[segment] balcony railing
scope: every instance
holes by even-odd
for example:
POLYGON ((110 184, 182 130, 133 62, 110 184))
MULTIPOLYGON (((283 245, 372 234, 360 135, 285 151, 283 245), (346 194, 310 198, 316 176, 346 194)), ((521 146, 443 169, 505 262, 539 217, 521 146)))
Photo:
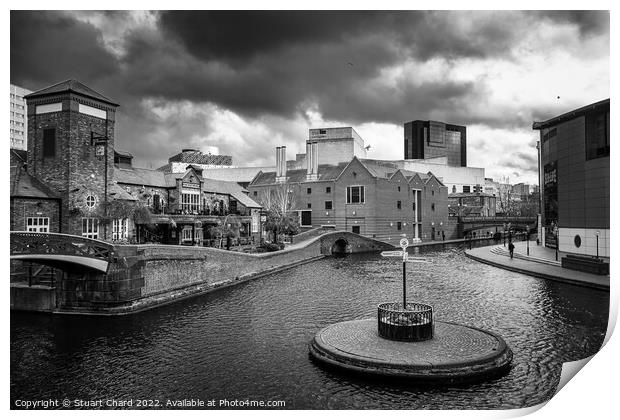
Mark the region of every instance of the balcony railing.
POLYGON ((193 205, 176 204, 172 205, 155 207, 150 205, 149 209, 153 215, 193 215, 216 216, 224 216, 232 214, 242 216, 250 216, 251 214, 248 209, 213 209, 209 207, 205 207, 200 205, 193 205))

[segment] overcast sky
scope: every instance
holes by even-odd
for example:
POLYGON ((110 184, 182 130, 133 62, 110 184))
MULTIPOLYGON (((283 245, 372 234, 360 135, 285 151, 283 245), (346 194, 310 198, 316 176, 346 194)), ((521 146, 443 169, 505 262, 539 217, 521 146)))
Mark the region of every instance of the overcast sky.
POLYGON ((403 159, 403 123, 414 119, 435 120, 467 126, 468 166, 484 167, 488 178, 510 177, 510 182, 536 182, 536 142, 539 134, 531 129, 533 123, 609 97, 609 14, 605 12, 489 12, 439 11, 373 12, 335 11, 292 12, 63 12, 11 11, 11 83, 35 90, 73 77, 121 104, 117 115, 116 148, 133 153, 135 166, 157 168, 182 148, 190 147, 233 156, 234 164, 242 166, 274 164, 276 146, 287 145, 289 159, 304 151, 309 128, 352 125, 370 146, 369 157, 380 159, 403 159))

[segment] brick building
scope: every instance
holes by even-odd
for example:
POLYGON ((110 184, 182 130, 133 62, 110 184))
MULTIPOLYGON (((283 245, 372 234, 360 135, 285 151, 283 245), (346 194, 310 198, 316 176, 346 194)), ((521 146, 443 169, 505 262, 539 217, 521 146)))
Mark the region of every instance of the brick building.
POLYGON ((396 244, 402 236, 423 241, 440 240, 447 221, 447 188, 432 174, 423 174, 402 170, 392 164, 355 158, 349 161, 336 164, 321 164, 313 155, 311 147, 308 151, 306 169, 287 170, 286 161, 279 147, 276 156, 276 172, 259 172, 248 187, 251 197, 259 202, 271 191, 284 185, 293 197, 301 228, 333 227, 396 244))
POLYGON ((44 184, 28 174, 26 170, 26 154, 24 150, 11 149, 10 154, 10 231, 48 232, 60 232, 60 198, 44 184))
POLYGON ((16 151, 11 151, 11 229, 59 232, 112 241, 153 241, 175 244, 203 244, 203 231, 224 224, 240 226, 241 236, 249 239, 259 235, 259 205, 248 197, 245 190, 235 183, 210 180, 203 177, 200 165, 192 166, 181 172, 165 173, 161 171, 133 168, 131 154, 114 150, 115 136, 115 115, 118 104, 77 81, 69 80, 29 94, 25 98, 28 105, 28 149, 26 155, 16 151))
POLYGON ((610 256, 610 100, 606 99, 569 112, 542 122, 533 122, 533 129, 540 131, 540 162, 539 171, 542 200, 542 226, 545 232, 541 235, 545 244, 553 246, 558 242, 560 251, 578 254, 610 256), (554 234, 557 226, 558 239, 554 234))

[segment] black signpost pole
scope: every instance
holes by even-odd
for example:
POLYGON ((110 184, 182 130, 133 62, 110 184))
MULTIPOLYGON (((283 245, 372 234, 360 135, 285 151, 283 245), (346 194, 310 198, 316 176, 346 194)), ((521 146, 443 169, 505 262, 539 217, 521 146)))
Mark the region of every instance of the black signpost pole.
POLYGON ((407 261, 403 260, 403 308, 405 311, 407 307, 406 304, 406 262, 407 261))

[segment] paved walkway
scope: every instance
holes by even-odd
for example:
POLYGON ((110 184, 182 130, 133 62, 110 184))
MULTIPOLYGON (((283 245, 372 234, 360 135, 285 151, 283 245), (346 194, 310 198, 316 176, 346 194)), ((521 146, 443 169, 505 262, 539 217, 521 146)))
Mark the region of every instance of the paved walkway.
POLYGON ((609 275, 599 275, 568 269, 561 267, 561 258, 567 254, 558 251, 558 261, 555 257, 555 250, 538 245, 534 242, 529 243, 529 255, 527 255, 527 242, 515 242, 514 258, 510 259, 508 248, 503 246, 503 241, 497 245, 477 248, 465 251, 467 256, 478 261, 509 270, 551 280, 574 284, 605 290, 609 290, 610 279, 609 275))

